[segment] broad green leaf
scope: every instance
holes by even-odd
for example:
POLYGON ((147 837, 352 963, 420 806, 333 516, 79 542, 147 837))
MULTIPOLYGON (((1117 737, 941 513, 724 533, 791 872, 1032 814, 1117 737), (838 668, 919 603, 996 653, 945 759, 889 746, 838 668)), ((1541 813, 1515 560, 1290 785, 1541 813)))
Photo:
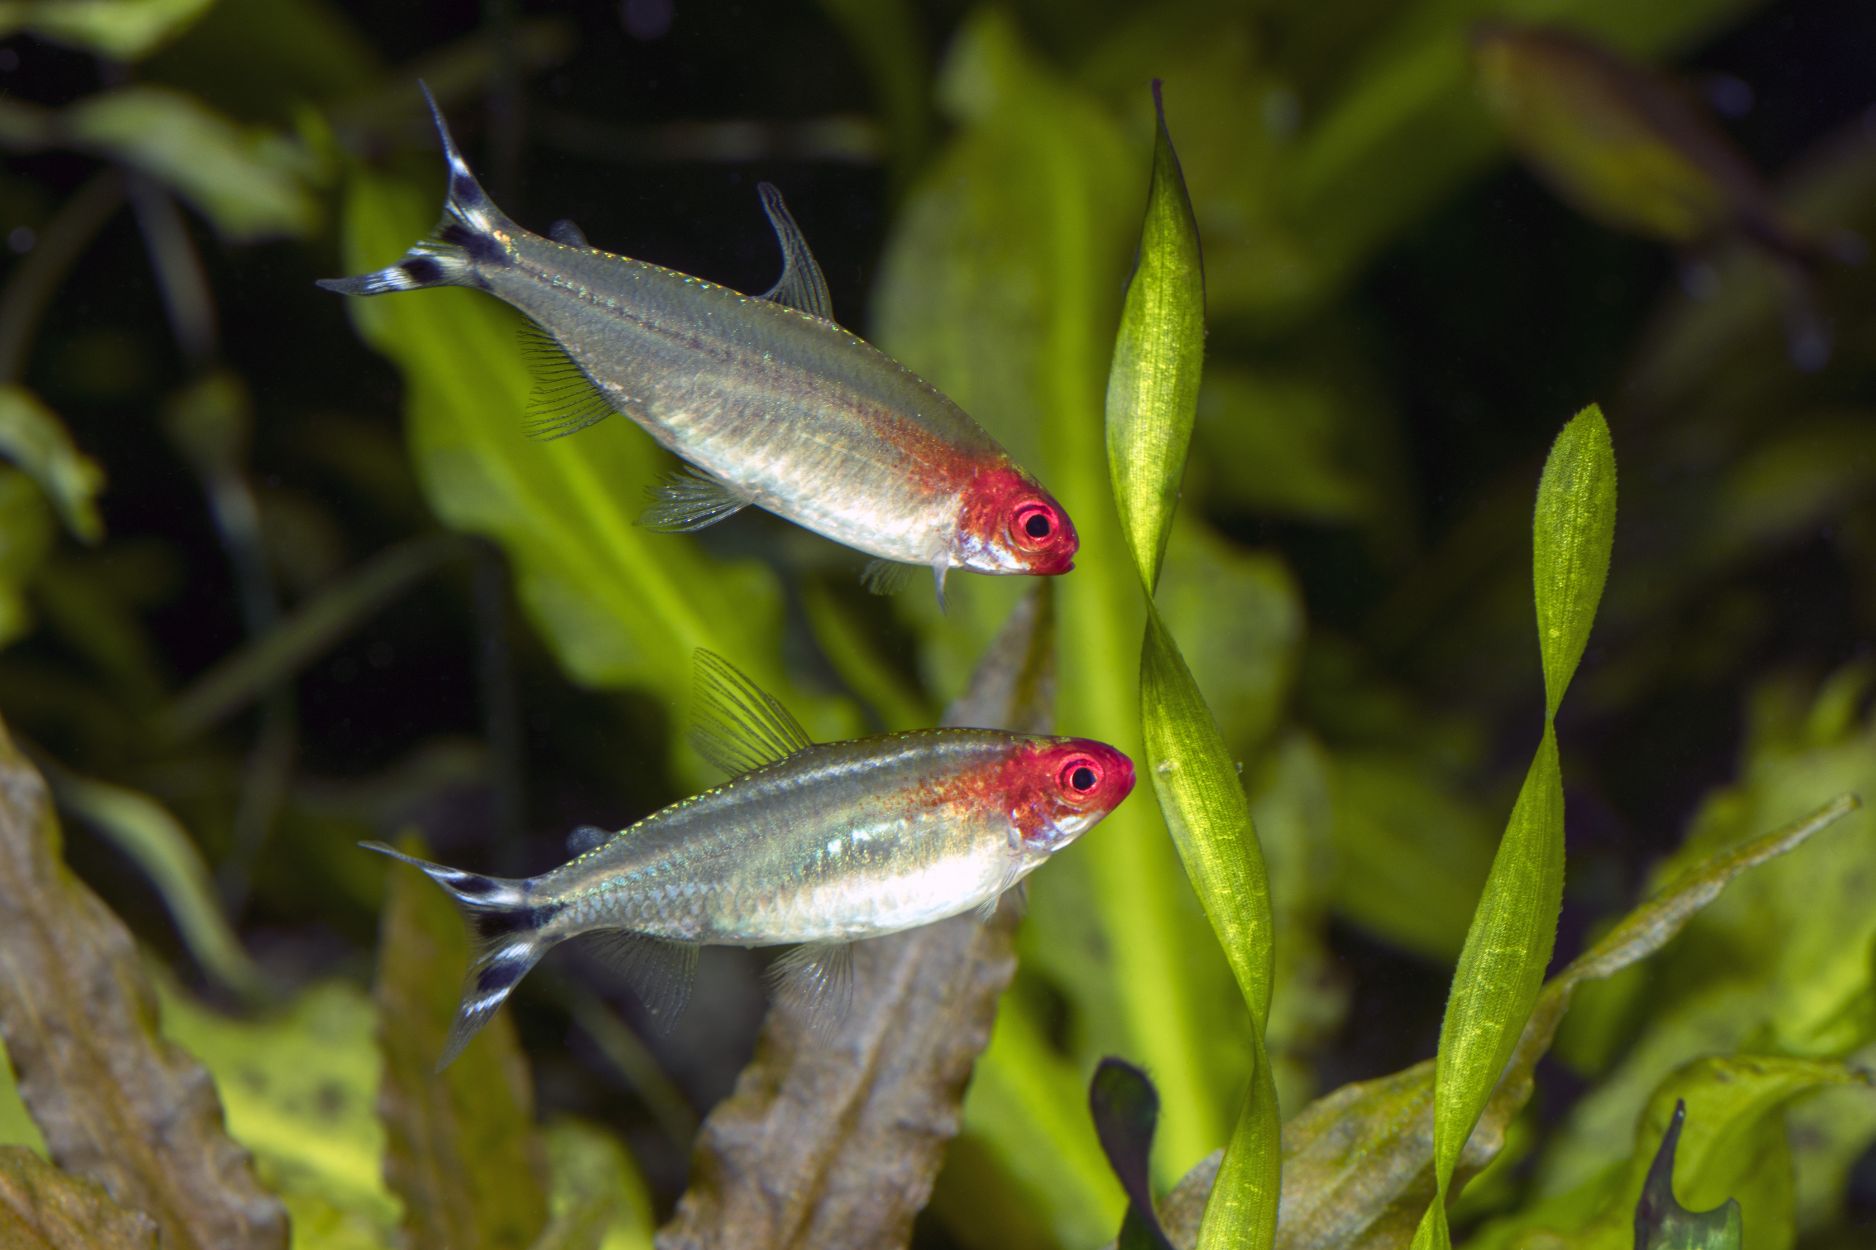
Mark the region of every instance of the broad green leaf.
MULTIPOLYGON (((1397 1073, 1341 1087, 1309 1104, 1285 1123, 1282 1141, 1285 1190, 1276 1243, 1285 1250, 1333 1250, 1357 1244, 1368 1250, 1400 1250, 1409 1244, 1436 1189, 1432 1170, 1434 1061, 1428 1060, 1397 1073)), ((1844 795, 1801 819, 1689 867, 1658 894, 1629 913, 1545 987, 1479 1125, 1469 1138, 1457 1175, 1475 1174, 1501 1150, 1507 1129, 1531 1096, 1534 1072, 1578 990, 1646 959, 1674 938, 1735 879, 1794 850, 1859 807, 1856 798, 1844 795)), ((1220 1163, 1216 1153, 1185 1177, 1161 1205, 1162 1218, 1177 1245, 1192 1246, 1220 1163)), ((1625 1139, 1628 1124, 1611 1133, 1625 1139)))
POLYGON ((1562 902, 1564 822, 1562 779, 1553 719, 1586 643, 1607 570, 1614 527, 1614 459, 1603 414, 1593 405, 1574 418, 1556 440, 1540 481, 1534 521, 1534 586, 1547 700, 1546 718, 1539 748, 1514 807, 1461 952, 1440 1034, 1434 1095, 1433 1161, 1436 1195, 1415 1238, 1415 1246, 1449 1247, 1445 1210, 1449 1184, 1467 1140, 1485 1109, 1532 1011, 1552 949, 1562 902))
POLYGON ((224 987, 251 1000, 263 991, 263 978, 224 914, 199 847, 173 814, 147 795, 102 781, 60 772, 53 777, 59 803, 73 816, 91 826, 135 863, 151 881, 175 922, 186 946, 203 969, 224 987))
POLYGON ((238 242, 311 233, 321 217, 311 184, 320 176, 314 157, 298 143, 277 132, 240 124, 208 108, 196 98, 162 86, 127 86, 87 98, 61 113, 57 133, 64 143, 117 160, 154 178, 203 213, 225 237, 238 242))
POLYGON ((1472 42, 1481 95, 1517 150, 1559 194, 1585 214, 1606 225, 1685 245, 1750 220, 1765 221, 1769 198, 1711 123, 1641 65, 1629 62, 1599 42, 1559 34, 1551 27, 1496 23, 1482 27, 1472 42))
POLYGON ((347 981, 324 981, 301 990, 283 1009, 247 1018, 227 1016, 197 1003, 172 985, 161 983, 165 1036, 197 1054, 216 1081, 225 1106, 230 1134, 254 1155, 258 1174, 283 1199, 292 1221, 295 1246, 335 1250, 381 1246, 391 1240, 399 1223, 399 1205, 386 1187, 383 1169, 386 1135, 375 1108, 382 1064, 373 1036, 378 1020, 370 997, 347 981))
POLYGON ((150 53, 193 24, 215 0, 55 0, 0 0, 0 37, 22 30, 56 43, 93 52, 118 60, 136 60, 150 53))
POLYGON ((118 1206, 99 1184, 61 1172, 30 1151, 16 1146, 0 1147, 0 1244, 8 1250, 157 1250, 159 1227, 147 1215, 118 1206))
POLYGON ((1440 773, 1428 760, 1403 752, 1348 748, 1332 752, 1329 763, 1335 798, 1333 817, 1338 870, 1333 886, 1338 914, 1385 939, 1431 959, 1455 959, 1465 941, 1469 908, 1475 905, 1491 862, 1493 830, 1479 809, 1457 792, 1458 780, 1440 773))
POLYGON ((1156 127, 1152 175, 1135 271, 1128 285, 1108 383, 1106 433, 1109 468, 1122 528, 1149 595, 1157 586, 1195 419, 1205 331, 1203 274, 1196 223, 1166 121, 1158 82, 1154 84, 1156 127))
MULTIPOLYGON (((785 702, 818 737, 838 737, 852 725, 850 708, 804 697, 779 663, 780 594, 776 576, 751 560, 723 561, 705 555, 694 539, 639 528, 643 490, 668 468, 668 457, 626 419, 612 420, 572 438, 539 444, 524 437, 522 422, 534 385, 518 339, 519 318, 485 294, 442 289, 348 302, 363 337, 401 367, 407 383, 407 430, 422 486, 433 508, 451 527, 492 536, 509 555, 521 599, 564 668, 583 684, 607 687, 649 686, 668 707, 690 706, 689 656, 700 645, 724 655, 785 702)), ((436 186, 426 195, 359 171, 350 180, 345 212, 346 266, 353 272, 384 264, 426 233, 434 221, 436 186)))
MULTIPOLYGON (((378 1104, 387 1135, 385 1178, 404 1205, 404 1229, 410 1244, 466 1250, 521 1250, 533 1242, 547 1225, 547 1159, 535 1125, 527 1065, 506 1012, 499 1012, 444 1072, 435 1071, 458 1006, 462 970, 469 964, 469 946, 463 920, 445 894, 419 872, 392 865, 383 917, 375 998, 379 1018, 378 1039, 384 1067, 378 1104)), ((409 837, 400 848, 413 855, 423 852, 409 837)))
POLYGON ((554 1179, 550 1200, 551 1222, 530 1250, 652 1250, 651 1200, 644 1181, 620 1143, 599 1128, 578 1121, 562 1120, 549 1126, 545 1136, 554 1179))
MULTIPOLYGON (((1373 253, 1490 161, 1499 144, 1494 125, 1477 98, 1463 26, 1469 18, 1491 16, 1493 6, 1470 2, 1459 6, 1433 5, 1392 7, 1339 76, 1348 87, 1335 93, 1299 136, 1281 183, 1285 221, 1308 241, 1306 261, 1312 271, 1307 289, 1316 297, 1329 294, 1355 274, 1373 253)), ((1567 24, 1635 55, 1688 44, 1720 27, 1728 19, 1754 6, 1754 0, 1700 0, 1678 5, 1636 5, 1623 0, 1569 0, 1532 15, 1567 24)), ((1496 11, 1514 17, 1525 5, 1496 11)))
POLYGON ((68 531, 85 542, 94 543, 103 535, 102 523, 95 500, 103 485, 103 470, 74 446, 61 421, 30 392, 16 385, 0 385, 0 457, 13 461, 35 481, 54 504, 68 531))
MULTIPOLYGON (((1063 501, 1082 537, 1077 569, 1058 583, 1062 629, 1057 726, 1062 733, 1093 733, 1140 760, 1135 663, 1144 616, 1139 582, 1113 509, 1100 413, 1121 285, 1138 230, 1146 149, 1130 149, 1115 122, 1088 97, 1037 62, 1006 16, 990 10, 963 24, 941 77, 941 94, 958 130, 912 191, 887 246, 875 303, 880 345, 952 395, 1063 501)), ((1050 979, 1067 1001, 1067 1046, 1078 1068, 1066 1087, 1076 1092, 1101 1054, 1120 1053, 1154 1073, 1162 1100, 1157 1173, 1168 1180, 1226 1135, 1231 1095, 1247 1077, 1243 1014, 1234 1009, 1230 975, 1151 807, 1135 797, 1034 880, 1030 919, 1018 937, 1026 975, 1050 979)), ((955 579, 951 611, 941 622, 921 596, 898 601, 927 630, 922 669, 934 691, 955 692, 1019 589, 1007 579, 955 579)), ((1030 1197, 1070 1238, 1087 1239, 1090 1212, 1113 1208, 1113 1191, 1084 1115, 1041 1120, 1058 1137, 1044 1154, 1092 1163, 1067 1169, 1030 1197)), ((967 1120, 989 1104, 976 1093, 995 1068, 1003 1090, 1031 1082, 1000 1021, 967 1103, 967 1120)), ((1035 1010, 1033 1000, 1018 994, 1003 1012, 1035 1010)), ((997 1131, 1015 1133, 1013 1119, 999 1119, 997 1131)))
POLYGON ((1615 462, 1608 428, 1599 409, 1592 405, 1565 427, 1550 451, 1539 486, 1534 525, 1535 597, 1549 716, 1553 718, 1584 650, 1608 570, 1616 513, 1615 462))
POLYGON ((156 1002, 126 927, 63 865, 60 835, 45 783, 0 730, 0 1030, 26 1106, 37 1123, 53 1160, 65 1171, 101 1182, 121 1204, 151 1216, 170 1250, 275 1250, 287 1241, 282 1204, 258 1184, 248 1154, 225 1132, 219 1100, 201 1065, 158 1036, 156 1002))

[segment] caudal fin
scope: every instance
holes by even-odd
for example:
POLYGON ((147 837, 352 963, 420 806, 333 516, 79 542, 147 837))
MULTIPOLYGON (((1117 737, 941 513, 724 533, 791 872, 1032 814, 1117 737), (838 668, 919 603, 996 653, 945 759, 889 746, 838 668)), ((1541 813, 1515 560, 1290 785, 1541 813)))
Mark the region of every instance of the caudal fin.
POLYGON ((399 262, 383 269, 352 277, 317 280, 318 287, 341 294, 370 296, 392 292, 455 285, 479 285, 478 266, 506 264, 507 251, 496 233, 512 226, 480 186, 454 142, 443 116, 426 84, 418 82, 436 124, 449 168, 449 186, 441 219, 432 236, 416 243, 399 262))
POLYGON ((507 998, 511 991, 558 938, 548 936, 543 928, 555 909, 530 902, 525 881, 480 875, 421 860, 378 842, 364 842, 359 845, 419 868, 448 892, 473 927, 476 939, 458 1010, 437 1068, 439 1072, 454 1059, 507 998))

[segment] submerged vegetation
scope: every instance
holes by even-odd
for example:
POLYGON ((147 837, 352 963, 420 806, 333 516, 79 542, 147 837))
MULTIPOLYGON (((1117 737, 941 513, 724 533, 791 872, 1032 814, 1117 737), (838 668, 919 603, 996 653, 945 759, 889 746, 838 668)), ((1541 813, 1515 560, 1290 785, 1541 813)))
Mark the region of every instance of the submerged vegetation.
POLYGON ((1856 797, 1876 798, 1876 267, 1856 263, 1876 225, 1865 7, 1825 0, 1548 5, 1543 29, 1477 5, 953 4, 482 6, 451 26, 308 0, 100 0, 0 8, 0 713, 0 1242, 65 1247, 1101 1247, 1604 1247, 1850 1250, 1876 1237, 1876 821, 1856 797), (446 176, 417 89, 430 83, 495 201, 543 234, 564 213, 600 246, 755 293, 777 280, 755 185, 778 184, 826 273, 835 317, 945 390, 1061 501, 1081 541, 1071 573, 868 593, 860 555, 752 509, 693 534, 635 524, 673 459, 624 420, 538 443, 523 432, 536 375, 512 311, 476 291, 434 290, 342 304, 312 282, 387 264, 432 226, 446 176), (689 737, 694 651, 725 655, 823 741, 942 724, 1093 736, 1139 761, 1138 792, 999 907, 858 945, 844 1014, 763 992, 768 952, 708 952, 688 1009, 667 1032, 614 964, 574 946, 548 957, 440 1074, 471 936, 435 886, 355 848, 362 839, 516 878, 559 864, 582 827, 617 829, 718 779, 689 737))

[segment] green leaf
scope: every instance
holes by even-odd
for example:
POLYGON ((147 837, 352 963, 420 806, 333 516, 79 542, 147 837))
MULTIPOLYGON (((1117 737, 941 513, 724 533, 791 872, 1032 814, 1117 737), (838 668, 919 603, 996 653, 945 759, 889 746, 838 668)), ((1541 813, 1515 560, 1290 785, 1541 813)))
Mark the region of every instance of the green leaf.
POLYGON ((1141 702, 1148 772, 1169 831, 1259 1030, 1268 1016, 1273 947, 1269 891, 1263 861, 1238 768, 1190 672, 1155 610, 1150 609, 1141 665, 1141 702))
POLYGON ((1616 504, 1616 473, 1610 433, 1599 408, 1592 404, 1567 425, 1553 445, 1540 481, 1534 523, 1534 571, 1535 597, 1547 699, 1547 715, 1553 718, 1584 650, 1607 575, 1613 539, 1616 504))
MULTIPOLYGON (((1747 1048, 1817 1056, 1850 1054, 1876 1036, 1870 952, 1876 948, 1876 909, 1871 908, 1862 876, 1876 859, 1876 818, 1864 810, 1846 819, 1842 833, 1803 856, 1753 873, 1702 915, 1641 990, 1649 1007, 1623 1031, 1621 1058, 1585 1093, 1556 1131, 1535 1172, 1547 1193, 1575 1189, 1609 1165, 1612 1141, 1621 1141, 1658 1084, 1691 1054, 1747 1048)), ((1849 673, 1821 689, 1781 680, 1763 684, 1753 700, 1740 777, 1703 800, 1682 848, 1657 870, 1660 877, 1676 876, 1703 861, 1748 845, 1751 832, 1812 804, 1820 793, 1876 794, 1876 713, 1863 709, 1863 681, 1849 673), (1854 711, 1843 719, 1846 694, 1854 711)), ((1853 1154, 1876 1142, 1871 1125, 1852 1120, 1831 1150, 1853 1154)))
MULTIPOLYGON (((1077 570, 1057 583, 1062 629, 1057 725, 1062 732, 1095 734, 1140 760, 1134 657, 1145 621, 1140 585, 1113 507, 1103 431, 1097 426, 1126 264, 1137 240, 1146 147, 1131 148, 1098 103, 1040 64, 1004 13, 986 9, 961 26, 941 79, 942 97, 958 128, 909 196, 886 248, 875 304, 880 345, 952 395, 1063 501, 1083 540, 1077 570)), ((1228 1132, 1231 1093, 1247 1078, 1248 1059, 1230 975, 1150 804, 1135 798, 1032 883, 1030 920, 1018 935, 1024 971, 976 1074, 966 1116, 986 1114, 979 1087, 1011 1091, 1042 1082, 1001 1021, 1013 1011, 1035 1012, 1046 999, 1021 993, 1023 977, 1047 980, 1067 1003, 1068 1098, 1075 1102, 1096 1059, 1121 1053, 1155 1074, 1163 1105, 1155 1164, 1173 1177, 1228 1132)), ((1040 1167, 1025 1174, 1032 1208, 1067 1241, 1110 1232, 1088 1214, 1114 1209, 1115 1193, 1085 1117, 1050 1115, 1025 1128, 1012 1116, 973 1123, 1004 1158, 1076 1161, 1053 1176, 1040 1167), (1036 1153, 1036 1130, 1050 1134, 1050 1146, 1036 1153)), ((956 579, 950 614, 940 621, 924 596, 895 601, 927 632, 921 669, 934 692, 955 692, 1020 590, 1011 579, 956 579)), ((1057 1028, 1044 1017, 1030 1022, 1037 1034, 1057 1028)))
POLYGON ((24 473, 0 465, 0 645, 23 635, 32 627, 33 615, 26 592, 45 566, 56 540, 56 522, 42 492, 24 473))
POLYGON ((1603 224, 1687 246, 1762 213, 1762 189, 1710 155, 1727 149, 1727 139, 1695 110, 1672 97, 1673 88, 1599 43, 1590 50, 1547 27, 1497 23, 1482 28, 1472 42, 1481 95, 1523 158, 1563 197, 1582 212, 1603 224))
POLYGON ((35 481, 53 503, 69 532, 87 543, 96 543, 104 530, 95 502, 104 482, 103 469, 77 450, 60 420, 29 391, 16 385, 0 385, 0 456, 13 461, 35 481))
POLYGON ((0 0, 0 37, 24 30, 47 40, 119 60, 135 60, 151 53, 195 22, 215 0, 55 0, 0 0))
POLYGON ((1123 531, 1149 594, 1157 586, 1195 418, 1204 338, 1204 284, 1196 222, 1166 123, 1160 85, 1154 84, 1156 131, 1151 182, 1135 271, 1127 288, 1106 395, 1108 463, 1123 531))
MULTIPOLYGON (((1355 275, 1374 252, 1488 163, 1500 143, 1489 117, 1479 103, 1463 35, 1455 27, 1452 12, 1434 4, 1391 9, 1339 75, 1348 87, 1334 95, 1297 140, 1280 187, 1286 224, 1307 239, 1308 293, 1320 299, 1355 275)), ((1636 5, 1623 0, 1571 0, 1545 9, 1544 20, 1563 23, 1635 54, 1688 44, 1718 28, 1728 18, 1754 6, 1755 0, 1698 0, 1678 5, 1636 5)))
POLYGON ((1147 767, 1167 828, 1251 1015, 1250 1091, 1228 1145, 1198 1241, 1201 1247, 1270 1247, 1276 1234, 1280 1164, 1274 1079, 1264 1044, 1274 967, 1272 911, 1264 862, 1236 761, 1152 599, 1170 531, 1196 410, 1204 337, 1203 280, 1196 226, 1155 83, 1157 127, 1152 180, 1136 269, 1127 291, 1107 393, 1107 447, 1116 503, 1148 605, 1142 655, 1140 705, 1147 767))
POLYGON ((214 1078, 223 1100, 230 1134, 254 1155, 258 1174, 282 1197, 291 1218, 295 1243, 334 1250, 382 1246, 394 1237, 400 1209, 386 1186, 383 1171, 386 1133, 374 1110, 382 1063, 373 1037, 378 1020, 370 997, 348 981, 323 981, 302 989, 282 1008, 253 1017, 233 1017, 208 1009, 168 982, 160 982, 165 1036, 197 1054, 214 1078))
MULTIPOLYGON (((1353 1245, 1380 1250, 1397 1250, 1413 1240, 1420 1213, 1436 1192, 1432 1168, 1434 1061, 1428 1060, 1395 1074, 1344 1086, 1311 1102, 1285 1124, 1282 1138, 1285 1193, 1279 1236, 1286 1250, 1332 1250, 1353 1245)), ((1499 1152, 1509 1125, 1530 1099, 1534 1073, 1579 988, 1645 960, 1668 943, 1739 876, 1791 852, 1859 807, 1854 796, 1842 796, 1803 818, 1689 867, 1656 896, 1636 907, 1545 987, 1480 1123, 1469 1139, 1457 1175, 1473 1175, 1499 1152)), ((1160 1204, 1162 1217, 1176 1244, 1193 1242, 1218 1170, 1217 1153, 1196 1168, 1160 1204)), ((1816 852, 1798 865, 1812 872, 1816 852)))
POLYGON ((1540 746, 1516 801, 1462 949, 1441 1030, 1434 1093, 1433 1159, 1436 1195, 1415 1238, 1415 1246, 1449 1247, 1445 1210, 1449 1184, 1467 1140, 1484 1111, 1532 1011, 1553 946, 1562 902, 1564 823, 1562 775, 1552 718, 1583 651, 1607 570, 1614 525, 1614 460, 1601 411, 1593 406, 1572 420, 1557 439, 1540 480, 1534 525, 1534 584, 1548 708, 1540 746))
MULTIPOLYGON (((700 646, 722 653, 780 698, 820 737, 837 737, 854 723, 847 704, 807 698, 779 663, 780 592, 776 576, 752 560, 714 560, 689 537, 654 532, 635 525, 644 490, 670 463, 645 434, 621 418, 558 442, 532 443, 521 426, 535 382, 522 354, 517 316, 486 295, 458 289, 348 302, 362 336, 401 367, 407 383, 407 430, 424 493, 446 524, 496 539, 509 555, 521 599, 562 665, 576 680, 600 687, 648 687, 673 709, 690 706, 689 655, 700 646)), ((434 219, 435 187, 426 195, 361 172, 350 179, 344 216, 347 268, 358 271, 385 263, 427 232, 434 219)))
POLYGON ((59 802, 75 817, 92 826, 135 863, 149 879, 174 920, 186 946, 205 971, 221 985, 245 997, 255 998, 263 991, 263 976, 246 952, 223 911, 199 847, 171 812, 143 793, 60 771, 53 776, 59 802))
POLYGON ((561 1120, 547 1128, 546 1141, 554 1179, 550 1198, 551 1222, 530 1250, 652 1250, 652 1202, 644 1181, 619 1143, 600 1128, 574 1120, 561 1120))
POLYGON ((277 1250, 287 1239, 281 1202, 257 1183, 249 1156, 223 1128, 222 1108, 202 1066, 157 1035, 157 1007, 128 930, 61 862, 59 829, 43 781, 0 730, 0 972, 0 1029, 26 1105, 61 1169, 101 1182, 121 1205, 150 1215, 172 1250, 277 1250))
MULTIPOLYGON (((527 1066, 507 1012, 498 1013, 444 1072, 435 1071, 458 1006, 461 970, 469 963, 469 945, 463 921, 444 893, 418 872, 393 871, 390 877, 380 937, 380 959, 374 995, 379 1013, 379 1045, 385 1067, 379 1105, 387 1136, 385 1177, 405 1206, 404 1229, 410 1244, 466 1250, 519 1250, 533 1242, 547 1225, 547 1159, 535 1127, 527 1066)), ((400 848, 411 854, 423 853, 415 839, 405 838, 400 848)))
POLYGON ((11 1250, 157 1250, 159 1229, 147 1215, 120 1207, 97 1183, 64 1174, 24 1147, 0 1147, 0 1244, 11 1250))
POLYGON ((213 222, 225 238, 240 242, 310 234, 321 222, 311 184, 320 174, 313 156, 297 142, 271 130, 239 124, 181 92, 159 86, 128 86, 91 96, 59 114, 57 133, 70 145, 121 161, 169 187, 213 222))

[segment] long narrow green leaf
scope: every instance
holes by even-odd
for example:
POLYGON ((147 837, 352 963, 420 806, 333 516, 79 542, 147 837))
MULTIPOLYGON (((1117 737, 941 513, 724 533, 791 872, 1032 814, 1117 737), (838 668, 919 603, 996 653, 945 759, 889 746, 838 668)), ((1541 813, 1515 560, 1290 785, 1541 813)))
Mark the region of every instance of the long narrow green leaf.
MULTIPOLYGON (((875 306, 880 344, 951 394, 1054 492, 1075 519, 1084 557, 1058 585, 1062 621, 1057 724, 1066 732, 1092 732, 1141 760, 1137 673, 1114 658, 1137 649, 1144 623, 1142 595, 1114 506, 1104 438, 1090 418, 1102 411, 1124 273, 1137 244, 1145 152, 1133 156, 1121 130, 1093 96, 1063 79, 1029 49, 1008 13, 986 8, 961 25, 941 78, 942 99, 957 129, 909 196, 886 252, 875 306)), ((1142 797, 1123 806, 1036 882, 1019 944, 1025 974, 1050 981, 1069 1004, 1067 1089, 1079 1090, 1101 1054, 1121 1053, 1154 1074, 1163 1104, 1155 1154, 1156 1176, 1166 1182, 1217 1144, 1229 1132, 1231 1092, 1249 1070, 1245 1048, 1229 1044, 1249 1026, 1236 1007, 1230 971, 1184 885, 1184 871, 1151 803, 1142 797)), ((1118 1197, 1085 1116, 1049 1117, 1016 1131, 1016 1117, 989 1112, 994 1100, 975 1092, 993 1069, 1003 1089, 1030 1081, 1029 1057, 1009 1047, 1001 1022, 974 1080, 966 1120, 1006 1157, 1032 1151, 1037 1129, 1055 1137, 1048 1154, 1075 1162, 1074 1169, 1040 1166, 1041 1189, 1024 1173, 1032 1210, 1046 1212, 1064 1244, 1084 1244, 1089 1211, 1115 1210, 1118 1197)), ((923 671, 937 693, 952 694, 1020 591, 1012 579, 953 579, 949 615, 938 621, 928 596, 901 596, 894 606, 919 619, 925 636, 923 671)), ((1038 998, 1017 995, 1003 1010, 1034 1013, 1037 1032, 1055 1031, 1038 998)))
POLYGON ((1203 275, 1196 226, 1156 82, 1154 92, 1157 122, 1153 173, 1136 270, 1127 290, 1107 393, 1107 449, 1117 508, 1148 601, 1139 693, 1148 772, 1174 844, 1251 1013, 1252 1067, 1250 1093, 1231 1138, 1199 1238, 1202 1247, 1269 1247, 1275 1238, 1280 1162, 1275 1088, 1262 1037, 1269 1013, 1273 962, 1272 915, 1265 867, 1238 768, 1185 662, 1152 601, 1176 505, 1196 408, 1204 338, 1203 275))
POLYGON ((1108 385, 1106 434, 1110 473, 1123 530, 1149 592, 1156 587, 1177 502, 1196 410, 1204 340, 1204 281, 1197 227, 1178 160, 1166 124, 1158 82, 1154 84, 1156 135, 1152 177, 1136 269, 1129 286, 1108 385))
POLYGON ((1445 1209, 1453 1172, 1537 1001, 1562 902, 1564 819, 1562 779, 1553 718, 1582 653, 1607 571, 1614 524, 1615 467, 1609 431, 1599 408, 1592 405, 1569 422, 1554 444, 1540 482, 1534 522, 1534 587, 1548 705, 1542 738, 1499 847, 1459 959, 1440 1035, 1434 1093, 1433 1158, 1436 1193, 1416 1234, 1414 1245, 1442 1250, 1451 1245, 1445 1209))

